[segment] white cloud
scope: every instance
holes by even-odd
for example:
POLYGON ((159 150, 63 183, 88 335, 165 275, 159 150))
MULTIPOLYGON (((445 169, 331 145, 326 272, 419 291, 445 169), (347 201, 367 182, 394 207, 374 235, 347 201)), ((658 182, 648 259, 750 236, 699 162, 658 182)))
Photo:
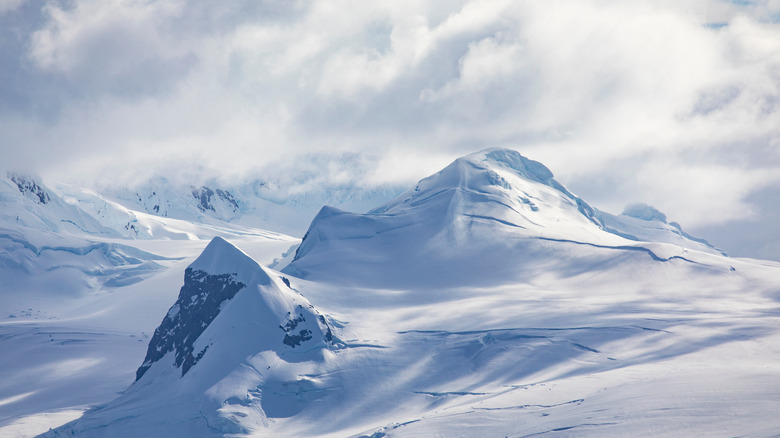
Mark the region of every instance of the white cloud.
MULTIPOLYGON (((180 14, 183 3, 178 1, 109 0, 91 1, 83 0, 76 3, 72 9, 66 10, 54 3, 47 4, 44 9, 48 19, 45 27, 35 32, 31 37, 31 55, 40 68, 58 70, 67 74, 86 67, 92 67, 95 61, 100 60, 107 66, 118 68, 126 67, 127 63, 142 59, 150 53, 171 51, 171 45, 161 46, 157 44, 168 20, 180 14)), ((114 74, 110 71, 103 73, 114 74)))
POLYGON ((19 8, 23 3, 24 5, 25 0, 0 0, 0 15, 7 12, 14 11, 19 8))
POLYGON ((745 197, 755 190, 780 182, 780 173, 775 169, 752 170, 736 168, 720 164, 691 164, 674 160, 657 159, 643 167, 637 175, 635 181, 638 191, 652 194, 648 201, 666 211, 676 212, 673 219, 689 226, 699 226, 725 223, 731 221, 748 219, 754 216, 756 209, 745 201, 745 197), (681 192, 686 194, 680 197, 681 192))
POLYGON ((400 76, 414 70, 420 61, 427 53, 429 45, 429 31, 425 18, 420 16, 411 16, 395 24, 389 34, 389 45, 383 53, 374 47, 348 48, 340 49, 326 60, 317 87, 318 94, 324 97, 361 98, 360 93, 382 91, 394 80, 400 76))
POLYGON ((156 1, 142 0, 80 0, 71 9, 64 9, 56 3, 47 3, 43 10, 46 20, 45 26, 30 35, 30 57, 37 67, 46 72, 61 76, 71 82, 71 87, 78 88, 91 95, 106 92, 131 96, 161 94, 174 85, 175 80, 187 73, 197 59, 169 28, 180 16, 185 3, 177 0, 156 1))

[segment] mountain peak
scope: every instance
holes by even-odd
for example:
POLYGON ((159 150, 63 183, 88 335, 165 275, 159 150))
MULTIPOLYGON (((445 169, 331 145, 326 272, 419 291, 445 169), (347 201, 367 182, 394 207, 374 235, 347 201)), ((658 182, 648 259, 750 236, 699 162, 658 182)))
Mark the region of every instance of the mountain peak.
POLYGON ((226 357, 233 356, 239 360, 259 352, 258 347, 281 351, 298 347, 305 343, 307 348, 327 346, 332 340, 332 334, 324 318, 301 296, 289 287, 289 282, 273 277, 253 259, 223 238, 215 237, 196 260, 185 270, 184 281, 177 300, 166 315, 150 341, 146 357, 136 374, 136 381, 140 380, 154 365, 170 354, 175 368, 180 368, 182 378, 205 357, 207 368, 219 368, 226 357), (236 332, 235 325, 246 324, 251 330, 236 332), (230 340, 240 332, 239 340, 230 340), (212 360, 209 352, 215 350, 212 360))
POLYGON ((213 275, 224 274, 230 274, 247 283, 257 283, 265 285, 269 284, 271 280, 257 262, 241 250, 223 238, 218 236, 213 238, 201 254, 188 268, 197 271, 203 271, 213 275))
MULTIPOLYGON (((439 172, 420 181, 413 190, 408 191, 389 203, 370 212, 370 214, 395 214, 410 208, 416 208, 438 197, 447 196, 452 198, 451 207, 447 210, 452 213, 463 213, 463 210, 497 210, 502 217, 489 216, 503 223, 510 223, 521 228, 536 227, 538 216, 547 216, 551 219, 558 220, 563 217, 575 222, 589 222, 599 228, 603 227, 596 210, 555 180, 551 171, 541 163, 527 158, 512 149, 492 148, 475 153, 457 159, 439 172)), ((466 214, 474 218, 479 217, 486 220, 486 216, 475 212, 466 214)))
POLYGON ((229 301, 253 279, 268 285, 271 279, 254 260, 221 237, 214 237, 203 252, 185 271, 184 282, 177 300, 159 326, 150 342, 145 360, 136 373, 136 380, 140 379, 152 365, 173 351, 175 366, 182 369, 182 376, 204 356, 206 349, 194 352, 194 342, 220 313, 224 302, 229 301))
MULTIPOLYGON (((417 185, 390 202, 365 214, 354 214, 326 207, 316 216, 297 251, 294 259, 283 271, 300 277, 370 284, 399 284, 441 281, 436 272, 447 272, 446 281, 463 285, 480 277, 473 273, 473 266, 482 266, 486 272, 510 276, 519 276, 518 260, 537 250, 549 256, 549 242, 566 242, 594 247, 623 249, 636 245, 629 241, 671 243, 677 248, 689 248, 718 254, 717 248, 686 234, 674 223, 665 224, 665 215, 643 203, 627 209, 628 216, 617 217, 596 210, 557 181, 547 167, 510 149, 487 149, 457 159, 440 171, 419 181, 417 185), (357 271, 372 272, 378 264, 388 275, 378 280, 374 274, 362 278, 357 271)), ((539 261, 524 259, 526 264, 539 261)))
POLYGON ((484 150, 463 158, 468 159, 472 157, 479 159, 512 169, 515 173, 530 180, 547 184, 554 175, 548 168, 541 163, 527 158, 523 156, 515 150, 503 148, 494 148, 484 150))
MULTIPOLYGON (((354 214, 326 207, 316 216, 297 251, 294 259, 282 272, 308 278, 336 278, 340 281, 373 282, 378 280, 370 278, 356 280, 354 266, 368 264, 391 266, 394 272, 383 279, 394 284, 432 279, 446 266, 478 264, 505 267, 513 246, 540 237, 555 240, 599 242, 616 242, 616 236, 605 233, 598 212, 555 180, 547 167, 510 149, 488 149, 455 160, 439 172, 419 181, 417 185, 390 202, 365 214, 354 214), (332 265, 335 259, 350 272, 349 276, 332 268, 325 273, 319 266, 332 265)), ((464 269, 457 269, 459 273, 448 276, 448 280, 461 283, 476 280, 464 269)))

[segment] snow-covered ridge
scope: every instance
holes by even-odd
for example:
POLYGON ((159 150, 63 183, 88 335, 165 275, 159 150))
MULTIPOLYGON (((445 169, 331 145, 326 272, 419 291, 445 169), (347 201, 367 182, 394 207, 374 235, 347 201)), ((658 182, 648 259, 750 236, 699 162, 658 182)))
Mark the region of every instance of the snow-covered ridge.
POLYGON ((136 373, 136 381, 123 396, 92 414, 53 432, 54 436, 70 433, 99 436, 109 424, 114 435, 132 436, 135 430, 152 427, 158 434, 163 431, 180 432, 189 428, 203 433, 202 417, 211 428, 222 433, 245 433, 268 422, 268 416, 284 410, 281 406, 267 406, 272 394, 260 398, 260 387, 273 384, 299 368, 299 363, 322 362, 326 351, 338 346, 327 318, 318 312, 303 296, 293 290, 289 280, 269 271, 226 240, 216 237, 185 271, 184 282, 177 300, 169 310, 149 343, 146 357, 136 373), (123 418, 129 406, 138 413, 137 420, 123 418))
MULTIPOLYGON (((350 213, 334 207, 323 206, 283 274, 264 267, 223 238, 217 237, 186 267, 181 262, 168 278, 155 333, 121 381, 133 384, 116 399, 88 411, 83 417, 50 432, 45 436, 274 436, 505 436, 564 433, 621 437, 643 430, 651 434, 748 433, 764 437, 777 427, 775 355, 765 348, 779 337, 776 322, 778 266, 706 253, 652 206, 638 205, 615 217, 597 211, 557 182, 548 168, 509 150, 488 150, 460 159, 391 202, 367 214, 350 213)), ((257 241, 250 235, 233 240, 253 255, 257 241)), ((274 253, 292 257, 291 247, 277 244, 274 253)), ((129 287, 136 295, 143 284, 129 287)))
POLYGON ((569 222, 578 222, 580 227, 590 227, 582 222, 587 221, 599 228, 604 228, 595 210, 553 178, 553 173, 541 163, 529 159, 510 149, 489 149, 457 159, 441 171, 420 181, 413 190, 407 192, 385 205, 373 210, 369 214, 398 215, 414 208, 436 196, 449 197, 450 201, 446 211, 453 219, 459 215, 476 219, 493 220, 509 225, 521 228, 545 227, 540 221, 562 218, 569 222), (478 211, 496 213, 493 217, 478 211))
POLYGON ((635 203, 627 206, 621 215, 616 216, 602 211, 596 211, 604 226, 604 230, 633 241, 642 242, 660 242, 672 244, 704 252, 726 256, 725 252, 703 239, 692 236, 684 231, 678 222, 667 222, 666 215, 655 208, 643 203, 635 203))
POLYGON ((378 185, 365 183, 371 158, 360 154, 339 154, 335 155, 302 157, 293 164, 268 167, 240 180, 209 177, 194 177, 190 179, 162 174, 124 185, 104 184, 97 189, 103 196, 130 209, 158 216, 203 223, 215 221, 274 230, 288 235, 301 236, 319 209, 325 204, 355 211, 366 211, 393 198, 403 191, 402 187, 390 184, 378 185))
POLYGON ((41 204, 46 204, 51 200, 47 190, 40 186, 36 180, 20 174, 9 172, 8 171, 7 176, 12 182, 16 184, 20 191, 22 193, 33 198, 37 202, 41 204))
MULTIPOLYGON (((289 239, 283 235, 258 229, 256 223, 248 225, 231 224, 209 217, 197 216, 192 220, 170 218, 133 209, 96 191, 75 186, 60 184, 53 188, 46 185, 37 177, 9 173, 0 179, 0 203, 4 204, 0 212, 0 226, 79 236, 86 238, 115 239, 173 239, 178 240, 209 239, 214 236, 259 235, 289 239)), ((217 211, 217 202, 211 198, 229 199, 229 195, 223 192, 220 198, 219 192, 211 193, 207 188, 201 188, 197 195, 203 194, 205 205, 217 211)), ((198 212, 193 193, 188 197, 193 200, 193 205, 183 207, 198 212)), ((169 208, 182 208, 170 203, 169 208)))
POLYGON ((255 180, 238 184, 226 185, 213 181, 198 185, 178 185, 161 176, 134 188, 106 188, 104 192, 123 205, 154 215, 210 224, 214 220, 235 224, 265 228, 292 235, 302 235, 314 215, 325 204, 334 204, 347 208, 365 211, 397 195, 401 190, 394 187, 382 187, 366 188, 352 185, 315 187, 307 187, 303 190, 261 180, 255 180))
MULTIPOLYGON (((389 266, 395 273, 379 280, 394 284, 405 277, 410 281, 439 278, 444 271, 453 271, 445 276, 455 282, 472 282, 479 276, 473 266, 482 265, 485 272, 519 273, 516 264, 537 262, 528 258, 530 254, 557 251, 555 242, 632 251, 637 248, 659 261, 681 256, 689 249, 719 254, 717 250, 699 240, 691 239, 676 227, 656 220, 648 222, 626 216, 616 217, 598 211, 554 179, 552 172, 543 165, 508 149, 489 149, 457 159, 437 173, 420 181, 416 186, 388 203, 365 214, 350 213, 331 207, 323 207, 313 221, 292 261, 283 271, 308 278, 350 279, 355 282, 360 272, 377 270, 379 265, 389 266), (331 266, 330 270, 320 269, 325 265, 331 266)), ((365 280, 374 281, 369 275, 365 280)))
MULTIPOLYGON (((290 289, 288 280, 281 281, 241 250, 220 237, 215 237, 196 260, 185 270, 183 287, 175 304, 171 307, 150 343, 146 359, 137 372, 136 380, 140 379, 152 365, 169 353, 175 355, 174 366, 181 369, 182 378, 205 354, 211 344, 198 339, 223 312, 229 312, 235 298, 240 302, 260 300, 264 307, 257 316, 265 318, 264 325, 278 321, 278 348, 285 346, 294 348, 306 343, 307 348, 317 345, 324 346, 333 341, 331 331, 324 319, 311 306, 305 299, 290 289), (199 351, 193 351, 197 342, 204 346, 199 351), (235 297, 247 288, 247 293, 235 297), (244 298, 245 294, 252 298, 244 298)), ((259 332, 254 334, 260 338, 273 337, 272 333, 259 332)), ((231 319, 223 316, 222 320, 231 319)))
POLYGON ((8 172, 0 181, 0 203, 4 206, 0 211, 0 225, 24 227, 42 231, 63 232, 97 235, 108 237, 119 237, 123 234, 118 230, 104 225, 89 213, 70 203, 60 194, 43 184, 38 177, 8 172))

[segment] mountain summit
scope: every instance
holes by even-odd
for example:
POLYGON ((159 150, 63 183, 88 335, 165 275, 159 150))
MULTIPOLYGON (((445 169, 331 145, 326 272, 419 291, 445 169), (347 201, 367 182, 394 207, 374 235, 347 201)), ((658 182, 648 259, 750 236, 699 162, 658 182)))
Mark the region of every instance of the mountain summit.
POLYGON ((136 436, 137 427, 149 427, 150 421, 157 432, 168 430, 173 435, 191 430, 194 435, 202 434, 204 419, 212 431, 220 433, 242 433, 268 421, 268 417, 282 414, 296 405, 295 395, 289 401, 283 396, 263 394, 263 387, 282 385, 289 375, 294 375, 299 363, 322 361, 324 351, 334 346, 334 337, 327 320, 306 299, 291 288, 289 280, 269 271, 224 239, 216 237, 185 271, 184 282, 176 302, 169 310, 150 341, 145 359, 136 374, 136 381, 123 396, 91 415, 64 428, 69 432, 89 436, 101 436, 100 430, 107 424, 114 424, 114 433, 124 436, 136 436), (121 426, 114 423, 127 408, 143 414, 144 425, 123 419, 121 426))
MULTIPOLYGON (((648 247, 640 243, 646 234, 629 219, 623 220, 598 211, 557 181, 547 167, 510 149, 488 149, 458 159, 437 173, 420 181, 417 185, 394 200, 365 214, 347 213, 331 207, 323 207, 312 223, 291 263, 283 272, 307 278, 375 284, 439 283, 443 280, 458 284, 470 284, 487 275, 497 280, 507 275, 522 275, 523 266, 549 259, 565 243, 629 250, 648 247), (388 275, 379 279, 375 274, 363 276, 362 272, 374 272, 377 265, 387 266, 388 275), (327 263, 329 270, 319 269, 327 263)), ((691 239, 670 225, 652 233, 653 242, 672 242, 675 248, 661 248, 662 258, 679 253, 681 247, 708 251, 706 242, 691 239)), ((564 249, 562 256, 571 252, 564 249)))
MULTIPOLYGON (((290 288, 288 280, 271 274, 250 257, 222 238, 216 236, 202 253, 185 271, 184 283, 177 300, 154 333, 144 362, 137 372, 136 381, 141 382, 150 369, 160 367, 160 374, 168 374, 169 360, 162 360, 172 356, 174 368, 180 369, 182 379, 197 364, 204 363, 197 368, 222 368, 230 363, 226 358, 233 358, 237 362, 261 351, 274 351, 281 355, 326 348, 332 343, 332 332, 326 321, 305 298, 290 288)), ((213 371, 203 371, 202 375, 212 377, 213 371)))
POLYGON ((435 202, 433 198, 442 198, 447 208, 446 213, 452 221, 494 221, 505 225, 528 229, 542 225, 539 221, 549 217, 566 218, 569 222, 581 224, 589 222, 599 228, 603 226, 597 216, 595 209, 573 194, 553 178, 553 173, 541 163, 529 159, 510 149, 488 149, 456 160, 440 172, 420 181, 413 190, 407 192, 385 205, 373 210, 370 214, 401 214, 424 203, 435 202))

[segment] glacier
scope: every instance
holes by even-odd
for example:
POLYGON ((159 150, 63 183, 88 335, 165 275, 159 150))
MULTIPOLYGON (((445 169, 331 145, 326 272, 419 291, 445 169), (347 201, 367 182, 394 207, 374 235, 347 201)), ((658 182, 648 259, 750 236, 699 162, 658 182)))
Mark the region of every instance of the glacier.
MULTIPOLYGON (((205 215, 193 204, 178 204, 188 218, 157 216, 108 195, 79 195, 80 203, 68 203, 64 191, 83 193, 83 189, 51 189, 37 181, 52 201, 78 207, 96 222, 84 232, 53 220, 69 212, 51 213, 50 224, 18 224, 6 209, 2 224, 17 246, 5 256, 3 278, 15 277, 19 289, 3 291, 2 304, 14 317, 0 315, 0 346, 14 354, 0 357, 0 435, 35 436, 314 436, 387 437, 424 436, 655 436, 722 435, 773 436, 780 428, 775 405, 780 390, 778 360, 780 263, 727 257, 717 248, 682 231, 682 227, 649 205, 635 203, 618 216, 599 211, 558 182, 548 168, 510 149, 490 149, 462 157, 409 190, 361 212, 349 212, 345 205, 321 207, 301 239, 252 227, 250 223, 205 215), (69 246, 75 248, 101 247, 99 259, 76 259, 83 268, 68 273, 78 280, 57 293, 52 285, 31 287, 37 274, 57 264, 60 256, 35 262, 35 248, 69 246), (130 270, 144 264, 157 267, 125 284, 102 284, 88 267, 95 263, 130 270), (141 237, 121 232, 122 221, 96 214, 99 197, 155 231, 141 237), (26 271, 12 262, 27 257, 26 271)), ((35 190, 24 194, 8 177, 3 195, 21 212, 46 208, 35 190)), ((223 188, 240 204, 241 192, 223 188)), ((223 199, 212 185, 210 200, 223 199)))

